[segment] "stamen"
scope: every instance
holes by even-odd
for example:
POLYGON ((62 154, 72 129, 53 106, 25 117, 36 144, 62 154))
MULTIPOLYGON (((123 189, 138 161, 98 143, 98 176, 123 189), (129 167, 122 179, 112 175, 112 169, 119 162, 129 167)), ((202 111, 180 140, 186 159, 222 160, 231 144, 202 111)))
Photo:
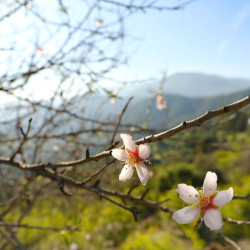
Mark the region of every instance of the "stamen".
POLYGON ((133 164, 135 164, 139 162, 140 161, 145 161, 139 157, 138 152, 138 146, 137 146, 134 152, 132 152, 128 149, 126 149, 127 155, 127 162, 133 164))
POLYGON ((205 196, 201 197, 199 202, 197 206, 199 208, 205 208, 209 206, 210 204, 210 198, 208 196, 205 196))

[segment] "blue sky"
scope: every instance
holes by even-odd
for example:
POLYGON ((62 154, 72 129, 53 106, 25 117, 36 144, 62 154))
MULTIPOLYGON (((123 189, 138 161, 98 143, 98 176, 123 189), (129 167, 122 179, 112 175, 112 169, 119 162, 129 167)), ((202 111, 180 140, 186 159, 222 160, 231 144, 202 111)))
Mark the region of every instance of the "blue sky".
POLYGON ((242 0, 199 0, 187 6, 184 10, 163 12, 153 11, 148 11, 147 14, 140 13, 135 15, 129 19, 126 28, 128 34, 139 39, 133 42, 137 43, 135 53, 129 62, 129 67, 119 71, 119 75, 125 76, 127 75, 141 77, 157 76, 166 70, 169 75, 178 72, 201 72, 229 77, 235 77, 250 78, 250 1, 242 0))
MULTIPOLYGON (((125 32, 128 36, 123 48, 124 53, 130 55, 130 59, 127 65, 118 68, 113 72, 111 76, 120 81, 139 80, 153 77, 158 80, 162 78, 163 72, 167 72, 167 76, 180 72, 199 72, 224 76, 230 78, 235 77, 246 78, 250 79, 250 0, 197 0, 182 10, 176 11, 153 11, 148 10, 146 14, 142 12, 135 13, 125 21, 125 32)), ((22 49, 20 53, 30 53, 34 51, 34 44, 37 38, 48 54, 53 52, 58 46, 56 38, 52 44, 48 45, 53 33, 53 29, 46 33, 42 33, 38 25, 34 23, 29 31, 15 37, 15 32, 22 29, 28 22, 26 14, 22 12, 13 19, 13 23, 6 22, 5 25, 1 22, 1 30, 10 34, 14 34, 13 39, 22 49)), ((55 77, 46 72, 46 77, 43 78, 39 76, 27 86, 26 95, 32 94, 35 98, 49 98, 49 93, 53 94, 53 89, 57 87, 55 77)), ((48 0, 38 2, 43 4, 42 9, 44 14, 51 15, 56 19, 60 19, 63 14, 58 15, 58 1, 52 2, 48 0)), ((79 5, 79 1, 75 0, 69 1, 64 0, 65 4, 71 6, 71 10, 76 19, 88 10, 85 5, 79 5)), ((114 17, 99 16, 100 13, 95 13, 88 21, 88 25, 95 27, 95 18, 103 17, 104 25, 114 17)), ((99 83, 102 86, 112 89, 117 89, 116 81, 102 79, 99 83)), ((2 58, 0 72, 5 72, 10 65, 2 58)), ((82 86, 81 78, 77 87, 73 92, 78 92, 78 86, 83 92, 85 90, 82 86)), ((179 1, 175 0, 163 0, 158 3, 164 3, 175 3, 179 1)), ((117 49, 109 46, 108 49, 112 52, 116 53, 117 49)), ((40 54, 40 62, 42 63, 44 59, 40 54)), ((0 101, 4 102, 3 96, 0 101)))

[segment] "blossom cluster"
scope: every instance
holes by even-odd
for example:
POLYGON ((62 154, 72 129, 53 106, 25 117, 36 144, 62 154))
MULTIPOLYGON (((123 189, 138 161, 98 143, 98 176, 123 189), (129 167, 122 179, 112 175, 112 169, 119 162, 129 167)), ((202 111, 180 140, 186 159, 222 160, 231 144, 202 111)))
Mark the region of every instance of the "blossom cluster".
MULTIPOLYGON (((174 211, 172 218, 179 223, 186 224, 193 222, 199 217, 200 221, 204 221, 205 225, 212 230, 219 230, 222 225, 222 218, 220 212, 220 208, 233 199, 233 189, 231 186, 228 190, 220 191, 216 191, 217 187, 217 174, 208 170, 205 177, 202 190, 197 190, 192 186, 184 184, 178 184, 176 191, 179 195, 179 198, 189 205, 175 212, 174 211)), ((112 150, 112 156, 117 159, 124 162, 125 164, 119 176, 119 180, 123 182, 131 178, 135 169, 142 184, 146 185, 149 175, 148 168, 144 163, 149 156, 151 152, 149 145, 145 144, 136 145, 131 136, 126 134, 121 134, 125 149, 120 148, 112 150)))

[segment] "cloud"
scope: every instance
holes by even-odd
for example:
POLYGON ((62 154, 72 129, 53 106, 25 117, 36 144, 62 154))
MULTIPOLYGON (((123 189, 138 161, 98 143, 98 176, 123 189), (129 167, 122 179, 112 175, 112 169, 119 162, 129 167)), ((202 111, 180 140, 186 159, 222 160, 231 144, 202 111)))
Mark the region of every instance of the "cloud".
POLYGON ((243 8, 238 11, 236 18, 232 24, 231 27, 232 30, 237 30, 250 16, 250 3, 249 3, 247 4, 243 7, 243 8))

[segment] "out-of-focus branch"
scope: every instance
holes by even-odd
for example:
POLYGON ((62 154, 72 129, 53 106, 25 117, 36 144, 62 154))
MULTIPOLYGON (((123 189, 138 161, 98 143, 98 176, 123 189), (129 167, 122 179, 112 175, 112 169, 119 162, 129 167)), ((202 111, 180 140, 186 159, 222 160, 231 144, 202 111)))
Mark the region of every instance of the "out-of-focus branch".
POLYGON ((220 238, 233 247, 237 250, 241 250, 241 248, 240 245, 239 247, 237 243, 225 235, 221 233, 219 233, 218 236, 220 238))
POLYGON ((19 5, 11 10, 7 13, 1 16, 0 18, 0 22, 2 22, 4 19, 9 17, 14 14, 21 9, 21 8, 25 5, 20 3, 19 5))
POLYGON ((59 231, 76 231, 78 230, 77 227, 73 226, 57 227, 47 227, 37 226, 33 226, 25 224, 22 224, 10 222, 4 222, 0 221, 0 227, 5 227, 18 228, 33 229, 42 230, 59 231))
POLYGON ((111 144, 113 144, 118 128, 120 126, 121 120, 130 102, 133 98, 134 97, 130 97, 127 102, 122 111, 120 115, 117 123, 113 132, 113 133, 111 141, 110 145, 111 144))
POLYGON ((15 156, 19 153, 20 153, 25 142, 26 142, 29 131, 30 131, 32 119, 30 119, 29 122, 28 127, 26 132, 23 131, 22 127, 20 127, 21 132, 23 136, 23 139, 20 144, 18 148, 12 155, 10 158, 11 161, 14 160, 15 156))
POLYGON ((98 170, 94 173, 92 174, 83 181, 82 180, 82 184, 85 184, 89 182, 95 177, 105 170, 108 166, 115 162, 115 159, 105 164, 102 168, 98 170))
POLYGON ((250 195, 242 196, 237 196, 239 195, 235 196, 234 195, 233 199, 237 199, 246 200, 250 201, 250 195))
POLYGON ((152 2, 139 5, 132 4, 131 2, 125 3, 126 2, 121 2, 110 0, 101 0, 104 2, 111 4, 116 5, 120 7, 126 8, 130 10, 137 10, 145 12, 147 10, 168 11, 174 11, 182 9, 187 5, 192 3, 193 2, 198 0, 190 0, 182 3, 178 5, 172 7, 166 6, 158 6, 154 3, 157 1, 152 1, 152 2))
MULTIPOLYGON (((47 134, 49 133, 43 134, 34 134, 26 137, 26 140, 35 139, 61 139, 65 140, 66 137, 76 136, 82 134, 90 133, 95 134, 98 132, 107 133, 112 133, 113 131, 113 129, 99 128, 94 128, 92 129, 80 129, 80 130, 67 133, 55 134, 47 134)), ((0 144, 1 143, 10 142, 19 141, 23 139, 23 137, 7 137, 8 136, 1 138, 0 144)), ((141 129, 143 130, 138 129, 134 129, 133 131, 134 133, 138 133, 154 132, 154 130, 152 129, 141 129)), ((125 130, 123 129, 118 129, 117 132, 121 132, 125 130)))
POLYGON ((161 201, 159 202, 155 202, 148 200, 144 199, 144 197, 139 197, 133 196, 129 194, 120 193, 115 191, 107 190, 109 189, 99 188, 98 186, 97 191, 103 193, 104 193, 111 196, 118 197, 124 200, 128 200, 145 206, 153 208, 157 210, 162 210, 160 211, 171 213, 175 211, 173 210, 162 205, 161 206, 162 202, 161 201))
POLYGON ((230 223, 241 225, 243 224, 250 225, 250 221, 245 221, 235 220, 231 218, 227 218, 223 217, 223 220, 230 223))
POLYGON ((117 206, 122 208, 123 209, 131 212, 133 216, 135 221, 138 221, 138 210, 137 212, 136 207, 131 206, 131 207, 124 205, 112 199, 100 192, 98 192, 98 195, 100 195, 100 197, 110 202, 111 203, 115 204, 117 206))

